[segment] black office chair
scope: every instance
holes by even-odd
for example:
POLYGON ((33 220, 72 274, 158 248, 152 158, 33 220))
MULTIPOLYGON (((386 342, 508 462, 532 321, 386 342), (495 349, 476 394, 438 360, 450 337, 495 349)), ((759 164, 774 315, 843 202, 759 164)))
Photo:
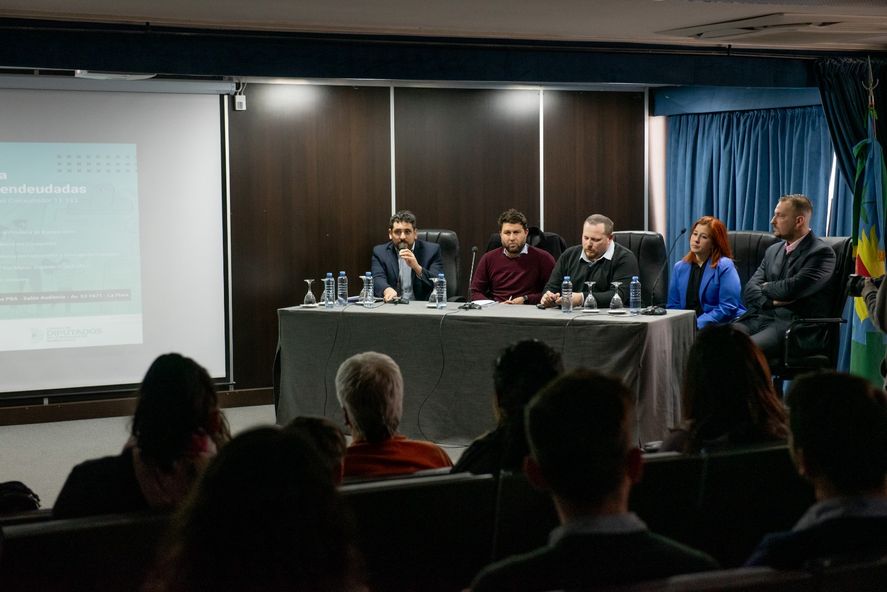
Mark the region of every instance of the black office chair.
POLYGON ((443 262, 444 272, 447 282, 447 296, 449 300, 460 294, 459 289, 460 268, 459 251, 459 241, 456 232, 448 229, 420 229, 417 233, 417 239, 437 243, 440 247, 443 262))
POLYGON ((826 237, 822 239, 829 244, 835 252, 836 260, 835 270, 831 283, 832 296, 827 317, 819 318, 801 318, 794 320, 786 331, 783 352, 780 359, 770 361, 771 371, 777 388, 781 393, 784 380, 789 380, 803 373, 824 369, 836 369, 840 342, 840 326, 847 321, 842 317, 848 295, 848 278, 854 268, 851 239, 847 237, 826 237))
POLYGON ((669 271, 666 263, 667 253, 664 240, 661 234, 649 231, 637 231, 627 230, 613 232, 613 238, 616 243, 632 251, 638 260, 639 274, 642 290, 642 302, 643 306, 652 305, 665 305, 667 298, 669 271))
MULTIPOLYGON (((565 240, 559 235, 555 233, 542 231, 539 227, 529 225, 527 243, 532 246, 536 247, 546 251, 552 255, 556 261, 567 247, 565 240)), ((493 233, 488 241, 485 252, 498 248, 502 248, 501 239, 499 233, 493 233)))
POLYGON ((733 256, 733 261, 740 279, 740 284, 743 288, 759 266, 767 248, 780 240, 771 233, 767 232, 738 230, 736 231, 728 231, 728 240, 733 256))

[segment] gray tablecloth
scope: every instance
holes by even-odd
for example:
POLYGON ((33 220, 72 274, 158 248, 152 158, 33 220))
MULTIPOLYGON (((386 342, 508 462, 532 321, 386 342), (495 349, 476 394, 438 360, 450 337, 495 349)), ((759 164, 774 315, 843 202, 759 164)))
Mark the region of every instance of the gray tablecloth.
POLYGON ((279 383, 276 395, 277 423, 284 424, 298 415, 321 415, 342 423, 342 413, 335 396, 334 376, 341 361, 356 353, 371 350, 389 354, 401 367, 405 384, 404 411, 400 431, 408 436, 449 444, 464 444, 494 426, 492 368, 500 349, 526 337, 540 339, 563 353, 566 368, 585 366, 618 376, 638 395, 637 430, 640 441, 660 440, 680 418, 680 385, 684 363, 696 331, 693 311, 669 311, 665 317, 573 313, 565 314, 556 309, 540 310, 531 306, 494 305, 481 310, 461 311, 451 302, 445 310, 428 309, 423 302, 406 305, 377 304, 373 309, 355 305, 333 309, 284 308, 279 310, 279 383))

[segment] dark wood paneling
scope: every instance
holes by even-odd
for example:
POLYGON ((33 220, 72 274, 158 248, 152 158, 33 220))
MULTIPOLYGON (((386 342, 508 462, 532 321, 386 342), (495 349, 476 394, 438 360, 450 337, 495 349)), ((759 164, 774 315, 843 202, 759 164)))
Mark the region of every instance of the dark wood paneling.
POLYGON ((623 92, 544 91, 544 136, 545 230, 561 234, 569 245, 579 244, 581 236, 582 223, 589 214, 600 213, 609 216, 619 230, 644 230, 644 94, 623 92))
POLYGON ((277 336, 277 308, 300 303, 306 291, 305 278, 315 278, 314 293, 319 294, 321 276, 328 271, 346 270, 355 293, 356 276, 368 270, 372 244, 384 241, 390 204, 389 92, 387 88, 251 84, 247 87, 248 109, 239 113, 230 109, 232 289, 234 355, 234 376, 237 388, 270 387, 277 336))
POLYGON ((410 209, 416 213, 419 227, 453 229, 459 235, 461 254, 460 293, 465 291, 472 245, 477 245, 481 255, 491 233, 497 231, 497 217, 504 210, 513 206, 526 214, 531 224, 539 224, 539 159, 538 92, 526 90, 479 90, 399 88, 395 92, 395 155, 397 207, 410 209))

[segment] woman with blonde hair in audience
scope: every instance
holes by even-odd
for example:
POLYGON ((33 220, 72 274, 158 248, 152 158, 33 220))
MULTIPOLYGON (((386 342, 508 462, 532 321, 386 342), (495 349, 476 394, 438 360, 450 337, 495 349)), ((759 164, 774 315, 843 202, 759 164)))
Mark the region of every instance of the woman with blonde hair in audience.
POLYGON ((730 323, 745 312, 741 299, 741 287, 739 277, 734 265, 725 227, 720 220, 712 216, 703 216, 693 223, 690 238, 690 250, 684 258, 675 265, 670 283, 667 308, 694 310, 697 315, 697 328, 701 329, 709 325, 730 323))
POLYGON ((788 433, 786 409, 775 392, 767 362, 762 352, 746 334, 729 325, 714 325, 700 331, 690 351, 685 371, 682 395, 682 409, 684 420, 671 434, 662 447, 662 451, 678 451, 691 453, 762 444, 785 442, 788 433))
POLYGON ((301 591, 346 592, 363 590, 359 554, 352 542, 352 524, 342 498, 330 476, 329 464, 309 438, 296 430, 262 427, 237 435, 212 461, 188 499, 175 515, 157 564, 143 589, 152 592, 268 592, 301 591))
POLYGON ((131 436, 120 455, 86 461, 76 466, 68 477, 53 507, 53 517, 69 517, 150 510, 168 510, 178 505, 188 492, 199 474, 220 446, 230 438, 228 425, 218 405, 216 389, 207 371, 195 361, 176 353, 158 356, 149 368, 139 388, 136 408, 131 427, 131 436))

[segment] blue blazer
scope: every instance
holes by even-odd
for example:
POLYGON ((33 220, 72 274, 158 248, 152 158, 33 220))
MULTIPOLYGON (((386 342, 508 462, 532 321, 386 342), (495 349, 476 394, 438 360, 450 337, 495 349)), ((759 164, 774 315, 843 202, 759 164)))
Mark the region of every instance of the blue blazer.
MULTIPOLYGON (((422 269, 421 277, 411 270, 413 292, 415 300, 428 300, 433 286, 433 280, 440 273, 444 271, 439 245, 435 243, 421 240, 417 240, 413 250, 415 257, 422 269)), ((380 298, 388 286, 401 293, 399 282, 399 257, 398 252, 393 243, 390 241, 374 247, 371 260, 371 269, 374 280, 374 295, 380 298)))
MULTIPOLYGON (((738 275, 732 260, 721 256, 716 267, 712 268, 709 263, 705 265, 700 285, 698 296, 703 312, 697 319, 697 328, 701 329, 710 324, 728 324, 746 312, 741 300, 741 288, 738 275)), ((682 260, 675 265, 671 278, 667 308, 672 309, 684 309, 686 305, 686 292, 691 269, 690 264, 682 260)))

